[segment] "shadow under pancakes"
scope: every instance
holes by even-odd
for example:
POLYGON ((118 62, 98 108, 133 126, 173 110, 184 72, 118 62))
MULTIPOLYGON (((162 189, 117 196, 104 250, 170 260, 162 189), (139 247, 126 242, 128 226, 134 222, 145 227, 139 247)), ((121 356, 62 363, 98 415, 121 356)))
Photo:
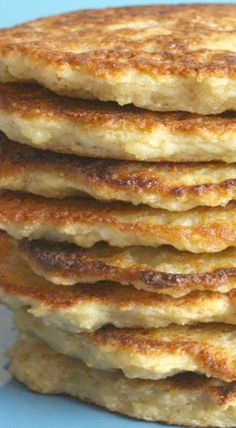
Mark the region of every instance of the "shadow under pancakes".
POLYGON ((11 376, 8 370, 8 365, 9 361, 6 354, 10 347, 15 341, 17 335, 15 330, 12 324, 11 318, 12 318, 11 312, 2 305, 0 305, 0 388, 7 384, 11 380, 11 376))

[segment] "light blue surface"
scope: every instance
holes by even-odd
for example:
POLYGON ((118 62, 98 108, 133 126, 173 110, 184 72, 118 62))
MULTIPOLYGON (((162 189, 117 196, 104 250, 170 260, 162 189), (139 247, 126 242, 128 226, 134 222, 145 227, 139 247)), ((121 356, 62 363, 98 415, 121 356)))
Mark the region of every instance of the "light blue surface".
MULTIPOLYGON (((7 373, 4 369, 7 360, 3 355, 15 338, 15 332, 12 330, 9 311, 0 306, 0 428, 82 428, 149 428, 154 425, 148 423, 135 421, 127 418, 104 411, 93 406, 87 405, 66 397, 56 397, 42 396, 32 393, 18 383, 12 380, 7 380, 7 373)), ((69 0, 65 1, 57 0, 0 0, 0 27, 4 27, 19 23, 29 19, 32 19, 50 14, 59 13, 80 8, 90 8, 97 7, 145 4, 144 0, 117 0, 89 1, 69 0)), ((164 426, 155 424, 155 427, 164 428, 164 426)), ((158 3, 150 0, 146 4, 158 3)), ((172 4, 177 2, 168 1, 172 4)))
MULTIPOLYGON (((77 9, 122 6, 126 5, 129 6, 157 3, 172 4, 178 3, 177 1, 168 0, 170 1, 140 0, 104 0, 100 1, 92 0, 83 1, 77 0, 25 0, 0 0, 0 27, 8 26, 22 22, 26 20, 32 19, 51 14, 60 13, 77 9)), ((215 3, 217 0, 208 1, 198 0, 197 3, 215 3)), ((181 0, 179 3, 195 3, 193 1, 181 0)), ((226 3, 227 1, 222 0, 218 3, 226 3)), ((236 3, 234 1, 229 3, 236 3)))

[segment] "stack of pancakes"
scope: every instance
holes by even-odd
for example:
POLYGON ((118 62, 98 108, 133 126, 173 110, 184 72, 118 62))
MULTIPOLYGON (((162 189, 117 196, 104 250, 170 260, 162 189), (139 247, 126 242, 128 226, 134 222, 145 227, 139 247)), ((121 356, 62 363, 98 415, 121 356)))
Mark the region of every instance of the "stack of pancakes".
POLYGON ((236 5, 192 5, 188 6, 156 6, 82 11, 39 20, 0 31, 0 129, 3 133, 0 139, 0 229, 0 299, 15 311, 15 323, 23 337, 11 351, 13 375, 32 389, 44 393, 66 393, 134 417, 183 425, 236 427, 236 202, 236 102, 236 5))

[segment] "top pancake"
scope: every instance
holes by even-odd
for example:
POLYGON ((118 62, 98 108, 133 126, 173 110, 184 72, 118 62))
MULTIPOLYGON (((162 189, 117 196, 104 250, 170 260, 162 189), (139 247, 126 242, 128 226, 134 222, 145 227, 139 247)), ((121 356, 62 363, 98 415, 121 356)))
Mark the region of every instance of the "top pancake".
POLYGON ((104 101, 113 100, 122 105, 132 103, 140 107, 158 111, 171 111, 178 110, 194 112, 202 114, 213 114, 236 108, 236 17, 236 5, 205 5, 153 6, 113 9, 87 10, 50 17, 23 24, 9 29, 2 30, 0 34, 0 77, 1 81, 20 80, 34 80, 58 93, 75 97, 96 98, 104 101))
POLYGON ((236 112, 229 112, 216 116, 201 116, 194 114, 179 112, 158 113, 136 108, 132 106, 120 107, 114 103, 104 103, 96 101, 75 100, 71 98, 61 97, 37 85, 29 84, 11 83, 7 84, 0 84, 0 129, 12 140, 38 148, 64 153, 90 157, 127 160, 184 162, 220 160, 230 163, 236 162, 236 112))

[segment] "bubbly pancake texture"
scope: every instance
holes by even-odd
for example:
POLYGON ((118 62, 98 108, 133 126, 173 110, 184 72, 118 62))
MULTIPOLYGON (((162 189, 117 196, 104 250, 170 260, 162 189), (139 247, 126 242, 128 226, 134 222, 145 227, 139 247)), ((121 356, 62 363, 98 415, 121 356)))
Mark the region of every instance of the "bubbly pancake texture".
POLYGON ((41 342, 29 339, 16 343, 10 354, 12 360, 11 371, 16 378, 34 391, 46 394, 67 394, 98 405, 113 411, 141 419, 165 422, 171 424, 206 427, 210 426, 219 427, 235 427, 236 421, 236 383, 227 383, 214 379, 208 379, 202 376, 185 374, 179 375, 172 378, 157 381, 133 379, 127 379, 119 372, 105 372, 87 367, 78 360, 60 355, 41 342))
POLYGON ((23 333, 41 339, 58 352, 81 360, 90 367, 97 368, 105 371, 121 369, 126 377, 133 378, 153 379, 157 380, 188 371, 215 377, 228 382, 236 381, 236 327, 223 324, 210 324, 191 326, 181 326, 171 325, 165 328, 155 329, 145 329, 117 328, 113 326, 107 326, 92 333, 82 333, 78 334, 66 332, 54 327, 50 327, 24 310, 16 312, 15 321, 16 327, 23 333))
POLYGON ((15 80, 22 81, 36 81, 60 94, 89 99, 97 98, 103 101, 116 101, 122 105, 132 103, 139 107, 160 111, 174 111, 178 110, 208 114, 213 114, 236 109, 236 21, 235 14, 236 8, 234 4, 216 5, 167 5, 102 9, 98 10, 87 10, 44 18, 0 31, 0 79, 4 82, 15 80))
POLYGON ((108 204, 93 200, 69 199, 64 200, 58 199, 50 199, 28 194, 4 191, 0 195, 0 227, 16 239, 27 237, 31 239, 45 238, 49 240, 72 242, 84 247, 89 247, 100 241, 104 241, 113 246, 123 247, 134 246, 148 246, 155 247, 166 244, 170 244, 180 250, 187 250, 194 253, 207 252, 217 252, 231 246, 236 247, 236 204, 232 203, 224 207, 207 208, 203 207, 184 212, 173 212, 141 206, 136 207, 122 203, 108 204))
POLYGON ((107 324, 112 324, 118 327, 141 327, 145 328, 166 326, 172 323, 184 325, 199 322, 205 323, 210 322, 219 322, 236 324, 236 290, 226 293, 222 293, 206 291, 198 291, 179 298, 138 291, 131 287, 121 287, 118 283, 103 282, 92 284, 85 284, 67 288, 58 286, 46 281, 33 273, 20 257, 16 246, 6 235, 0 234, 0 300, 12 309, 25 307, 35 316, 39 318, 48 325, 57 327, 67 331, 75 332, 95 330, 107 324))
POLYGON ((229 164, 213 162, 209 163, 150 163, 82 158, 72 155, 59 154, 49 151, 37 150, 28 146, 9 141, 5 136, 0 134, 0 188, 17 191, 29 192, 47 197, 62 198, 73 196, 82 196, 87 195, 99 200, 110 201, 123 201, 130 202, 134 205, 145 204, 154 208, 160 208, 177 211, 181 211, 193 208, 197 206, 214 206, 225 205, 230 201, 236 199, 236 164, 229 164))
POLYGON ((90 248, 82 248, 72 244, 63 244, 40 240, 31 241, 23 240, 18 243, 19 249, 19 254, 36 274, 55 284, 69 286, 79 283, 93 283, 106 280, 115 281, 125 285, 132 285, 138 289, 156 293, 166 294, 175 297, 181 297, 193 291, 207 290, 224 293, 236 288, 236 248, 230 248, 216 254, 195 254, 187 252, 180 252, 171 247, 152 248, 132 247, 122 249, 102 244, 98 244, 90 248))
POLYGON ((121 107, 115 104, 92 101, 75 100, 70 98, 58 96, 41 87, 31 84, 0 84, 0 129, 12 140, 39 148, 70 154, 99 158, 110 158, 126 160, 157 161, 225 161, 229 163, 236 162, 236 112, 229 112, 216 116, 203 116, 181 112, 156 113, 131 106, 121 107))

